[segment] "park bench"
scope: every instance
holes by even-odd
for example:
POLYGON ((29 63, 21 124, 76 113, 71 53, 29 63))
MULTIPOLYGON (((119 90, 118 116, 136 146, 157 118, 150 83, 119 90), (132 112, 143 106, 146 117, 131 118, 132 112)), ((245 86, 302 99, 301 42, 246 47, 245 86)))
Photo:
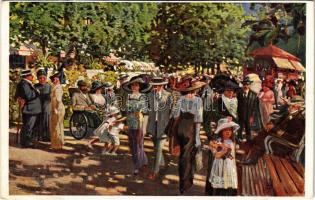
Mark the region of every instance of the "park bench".
POLYGON ((241 178, 239 186, 239 191, 238 193, 243 196, 271 196, 274 194, 273 191, 270 175, 267 167, 265 162, 263 158, 259 158, 257 165, 241 165, 240 168, 241 178))
POLYGON ((276 196, 304 196, 304 167, 299 163, 290 159, 281 158, 277 156, 269 154, 264 155, 264 159, 268 167, 274 191, 276 196))

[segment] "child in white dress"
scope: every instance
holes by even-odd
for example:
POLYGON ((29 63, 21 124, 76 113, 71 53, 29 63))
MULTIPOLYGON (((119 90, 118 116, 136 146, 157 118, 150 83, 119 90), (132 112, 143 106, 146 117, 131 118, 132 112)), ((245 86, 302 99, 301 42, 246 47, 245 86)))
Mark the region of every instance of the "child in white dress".
POLYGON ((237 176, 237 171, 235 157, 235 146, 234 133, 239 129, 239 125, 232 121, 232 118, 228 117, 227 118, 223 118, 218 121, 218 126, 214 134, 219 134, 219 139, 210 141, 210 149, 214 156, 214 158, 209 179, 210 184, 211 182, 210 193, 214 196, 233 196, 237 195, 237 189, 238 185, 237 176))
POLYGON ((92 144, 99 141, 100 142, 104 143, 104 148, 102 152, 102 154, 106 154, 117 155, 116 151, 118 150, 120 144, 119 135, 120 131, 121 131, 125 128, 126 128, 123 123, 123 122, 126 118, 121 117, 118 112, 120 112, 118 108, 114 106, 108 107, 107 114, 108 112, 107 117, 103 122, 98 128, 94 130, 94 135, 98 136, 99 137, 89 142, 89 144, 90 148, 92 144))

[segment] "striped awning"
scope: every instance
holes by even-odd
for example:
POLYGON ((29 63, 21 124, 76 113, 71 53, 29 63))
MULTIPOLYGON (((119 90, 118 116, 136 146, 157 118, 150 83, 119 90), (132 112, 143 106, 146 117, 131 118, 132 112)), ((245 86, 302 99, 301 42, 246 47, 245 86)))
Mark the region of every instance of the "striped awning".
POLYGON ((305 70, 305 69, 301 63, 300 62, 291 60, 290 63, 291 61, 291 63, 297 71, 304 72, 305 70))
POLYGON ((272 58, 277 66, 277 67, 285 69, 296 70, 295 68, 288 59, 273 57, 272 58))

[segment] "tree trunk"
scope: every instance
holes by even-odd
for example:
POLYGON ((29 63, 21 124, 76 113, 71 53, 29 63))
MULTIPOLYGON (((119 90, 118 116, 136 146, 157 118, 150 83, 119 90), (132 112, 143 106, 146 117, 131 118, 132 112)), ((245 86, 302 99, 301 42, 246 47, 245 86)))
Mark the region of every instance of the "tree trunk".
POLYGON ((216 63, 217 71, 218 74, 220 71, 220 63, 216 63))

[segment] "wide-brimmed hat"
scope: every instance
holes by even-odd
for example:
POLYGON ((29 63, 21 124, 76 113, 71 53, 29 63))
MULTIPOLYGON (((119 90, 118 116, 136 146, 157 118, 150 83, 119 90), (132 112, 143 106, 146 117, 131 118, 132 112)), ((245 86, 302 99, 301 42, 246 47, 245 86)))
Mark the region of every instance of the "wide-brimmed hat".
POLYGON ((187 92, 191 91, 196 90, 206 85, 206 83, 199 81, 194 81, 190 80, 189 85, 180 85, 179 83, 180 87, 175 89, 178 91, 181 92, 187 92))
POLYGON ((168 81, 166 81, 161 77, 153 77, 150 81, 150 85, 154 86, 157 85, 164 85, 168 84, 168 81))
POLYGON ((242 82, 243 85, 249 85, 254 81, 251 81, 249 77, 245 77, 242 82))
POLYGON ((86 82, 83 80, 79 80, 77 83, 78 88, 79 87, 84 86, 88 86, 87 82, 86 82))
POLYGON ((47 76, 46 70, 42 68, 41 68, 39 69, 38 69, 36 74, 37 76, 38 77, 43 76, 47 76))
POLYGON ((32 75, 32 73, 30 69, 26 70, 22 70, 21 73, 21 77, 25 78, 26 77, 30 75, 32 75))
POLYGON ((51 76, 49 77, 52 81, 55 77, 57 77, 59 78, 60 76, 60 72, 56 71, 54 72, 53 72, 51 76))
POLYGON ((238 85, 230 80, 228 81, 224 84, 223 90, 225 91, 226 90, 236 90, 240 88, 238 85))
POLYGON ((129 91, 127 92, 132 92, 131 87, 132 84, 134 83, 138 83, 140 85, 140 89, 139 92, 146 92, 150 90, 151 89, 151 85, 144 82, 142 78, 140 76, 137 76, 133 77, 127 82, 122 86, 124 90, 129 91))
POLYGON ((304 100, 301 96, 297 95, 293 96, 291 100, 290 101, 289 103, 288 101, 288 105, 304 105, 305 101, 304 100))
POLYGON ((94 92, 99 89, 103 87, 103 83, 102 85, 99 81, 93 81, 91 87, 91 91, 94 92))
POLYGON ((233 122, 231 117, 226 117, 228 118, 223 118, 218 121, 218 125, 215 131, 215 134, 221 133, 219 132, 227 128, 233 128, 233 132, 235 133, 240 127, 237 123, 233 122))

